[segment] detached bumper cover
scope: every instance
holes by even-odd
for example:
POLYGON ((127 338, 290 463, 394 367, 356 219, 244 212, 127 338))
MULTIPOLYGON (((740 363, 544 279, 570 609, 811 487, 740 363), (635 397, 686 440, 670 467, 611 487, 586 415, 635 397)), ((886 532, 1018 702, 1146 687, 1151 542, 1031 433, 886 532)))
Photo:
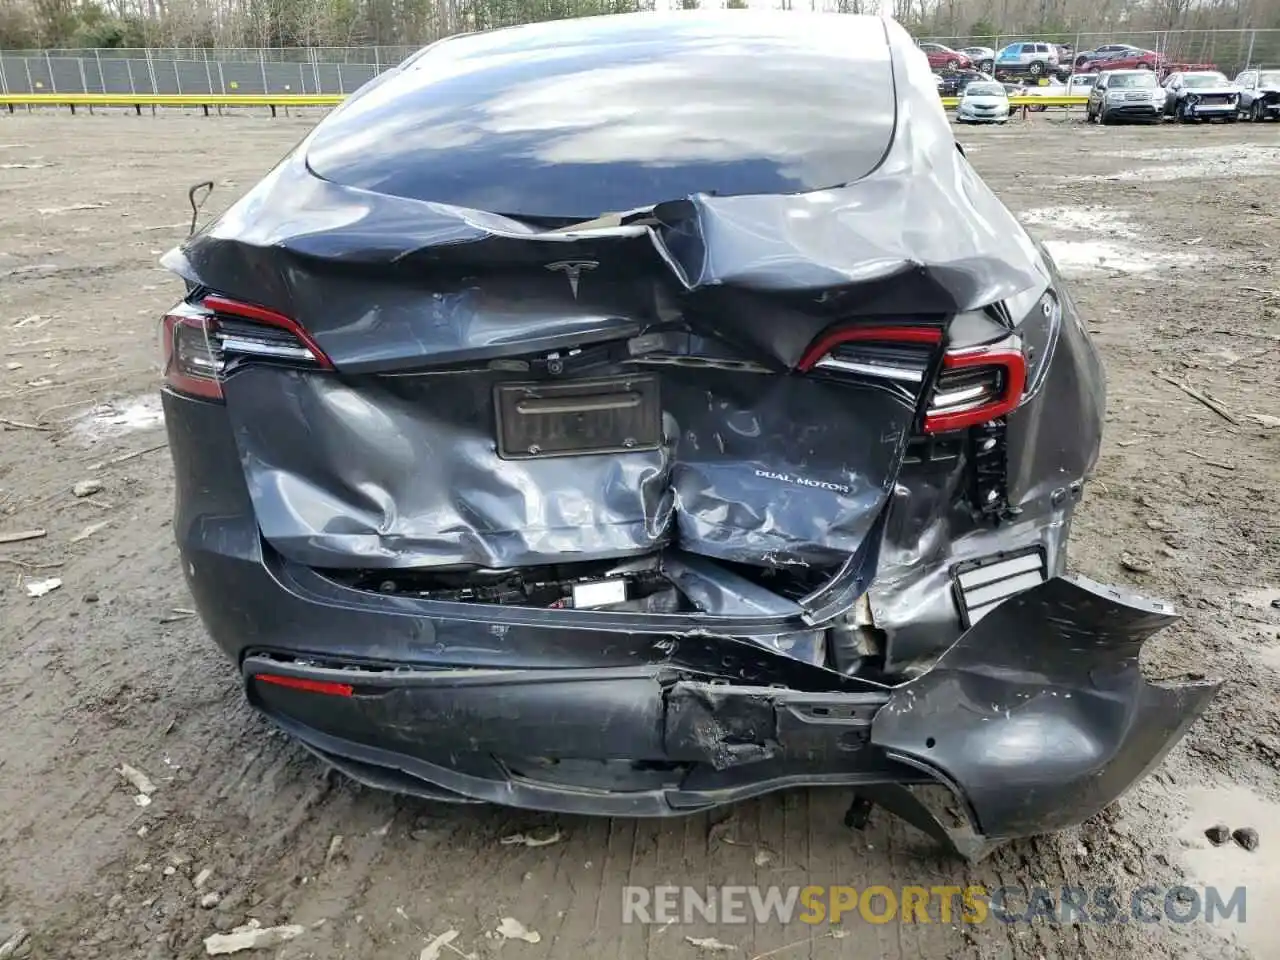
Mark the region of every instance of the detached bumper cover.
POLYGON ((1083 821, 1110 803, 1153 769, 1207 706, 1222 684, 1218 680, 1152 684, 1142 676, 1138 655, 1146 639, 1176 619, 1171 607, 1080 578, 1054 578, 1004 602, 960 638, 928 673, 898 689, 873 721, 872 742, 893 758, 933 774, 967 800, 977 833, 1000 839, 1054 831, 1083 821))
POLYGON ((847 785, 892 809, 956 850, 977 857, 1001 840, 1050 832, 1088 819, 1150 771, 1205 708, 1221 684, 1208 680, 1156 686, 1142 677, 1138 655, 1144 640, 1176 618, 1169 608, 1078 578, 1054 578, 1004 602, 967 631, 926 674, 894 689, 832 674, 830 689, 807 691, 740 684, 688 670, 675 643, 669 663, 573 670, 429 670, 328 664, 262 652, 246 657, 243 666, 250 701, 339 768, 372 785, 449 800, 478 800, 566 812, 659 816, 683 813, 791 786, 847 785), (924 782, 946 784, 965 805, 971 829, 950 832, 913 801, 901 785, 924 782), (263 673, 349 685, 351 696, 326 696, 253 679, 263 673))

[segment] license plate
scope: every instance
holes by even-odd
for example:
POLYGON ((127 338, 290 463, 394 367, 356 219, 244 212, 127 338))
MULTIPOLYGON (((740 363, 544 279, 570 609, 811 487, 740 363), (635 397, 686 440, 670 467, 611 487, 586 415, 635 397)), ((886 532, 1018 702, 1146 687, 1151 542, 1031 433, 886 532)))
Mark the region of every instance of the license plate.
POLYGON ((498 453, 502 459, 515 460, 598 454, 613 454, 657 449, 661 441, 661 411, 657 378, 649 374, 574 381, 499 384, 495 389, 498 453))

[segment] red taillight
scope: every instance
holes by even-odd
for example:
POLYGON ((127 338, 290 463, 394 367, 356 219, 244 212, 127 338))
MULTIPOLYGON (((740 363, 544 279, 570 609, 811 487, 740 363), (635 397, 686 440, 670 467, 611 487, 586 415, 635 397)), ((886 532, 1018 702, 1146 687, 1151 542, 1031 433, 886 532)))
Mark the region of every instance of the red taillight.
MULTIPOLYGON (((934 434, 987 423, 1013 411, 1021 401, 1026 381, 1026 361, 1015 339, 991 345, 945 351, 939 373, 931 388, 922 428, 925 433, 934 434)), ((943 331, 936 327, 900 325, 850 328, 826 333, 811 344, 798 365, 798 371, 839 377, 847 376, 905 384, 922 384, 937 358, 936 350, 944 339, 943 331)))
POLYGON ((206 399, 221 400, 223 376, 238 362, 261 361, 302 365, 313 368, 332 370, 333 364, 306 330, 289 318, 270 309, 210 294, 198 304, 180 304, 162 320, 161 335, 165 383, 171 390, 206 399))
POLYGON ((261 682, 298 690, 332 696, 347 697, 353 696, 354 689, 351 685, 330 681, 322 681, 285 675, 267 674, 254 674, 254 680, 261 682))
POLYGON ((931 345, 941 343, 943 336, 942 330, 934 327, 886 326, 851 328, 830 332, 821 336, 808 348, 797 366, 800 371, 807 372, 829 357, 835 349, 844 344, 862 343, 913 344, 931 345))
POLYGON ((333 370, 333 364, 308 332, 294 320, 271 309, 215 295, 208 295, 201 301, 205 308, 217 314, 276 328, 291 334, 310 354, 310 358, 319 368, 333 370))
POLYGON ((1026 381, 1026 360, 1021 350, 1003 345, 947 351, 927 409, 923 425, 924 432, 930 434, 956 430, 989 422, 1005 415, 1015 409, 1021 401, 1026 381))
POLYGON ((210 342, 209 333, 210 319, 184 305, 162 318, 161 339, 165 384, 174 391, 201 398, 219 400, 223 398, 220 377, 222 364, 210 342))

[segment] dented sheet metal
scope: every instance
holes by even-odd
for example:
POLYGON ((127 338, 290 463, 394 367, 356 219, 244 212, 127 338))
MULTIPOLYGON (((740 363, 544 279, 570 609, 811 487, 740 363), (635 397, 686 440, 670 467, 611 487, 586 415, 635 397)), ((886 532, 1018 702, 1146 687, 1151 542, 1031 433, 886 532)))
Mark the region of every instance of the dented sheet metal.
POLYGON ((688 553, 768 566, 838 566, 857 550, 875 521, 893 484, 913 409, 887 392, 790 377, 737 377, 717 370, 662 375, 664 439, 657 450, 502 461, 494 440, 493 387, 523 375, 489 372, 458 376, 336 378, 261 366, 238 372, 226 385, 227 405, 259 524, 266 538, 287 558, 319 567, 508 567, 636 556, 672 543, 688 553))
MULTIPOLYGON (((848 169, 854 181, 790 194, 652 196, 631 212, 600 210, 590 222, 558 224, 465 206, 483 196, 457 185, 484 180, 472 169, 454 180, 415 173, 411 155, 384 177, 344 138, 431 121, 431 70, 464 73, 472 45, 445 43, 415 65, 381 78, 326 120, 247 195, 163 261, 193 285, 274 309, 301 323, 333 362, 339 377, 249 368, 229 377, 224 392, 259 522, 267 539, 291 560, 335 567, 508 566, 630 556, 667 545, 722 560, 786 567, 838 567, 856 553, 892 491, 919 397, 819 382, 795 373, 805 349, 831 325, 892 318, 932 324, 1044 284, 1043 265, 1029 238, 958 153, 923 60, 888 57, 889 46, 911 43, 899 26, 886 21, 884 45, 859 30, 857 48, 831 42, 823 53, 895 79, 898 94, 878 106, 875 152, 848 169), (498 443, 494 389, 510 382, 651 372, 653 357, 618 356, 624 344, 676 342, 675 359, 720 365, 658 367, 662 441, 606 453, 518 460, 498 443), (576 354, 608 354, 563 370, 539 361, 576 354)), ((725 69, 704 29, 673 24, 644 40, 655 56, 684 49, 686 69, 725 69)), ((770 143, 770 157, 739 156, 740 183, 775 163, 768 183, 812 183, 811 176, 788 179, 786 146, 770 143)), ((551 54, 568 77, 596 56, 585 43, 551 54)), ((658 163, 651 182, 717 182, 714 163, 668 179, 658 163)), ((478 163, 508 164, 500 138, 488 141, 478 163)), ((557 120, 567 137, 589 120, 576 113, 557 120)), ((759 43, 780 43, 777 24, 760 22, 759 43)))

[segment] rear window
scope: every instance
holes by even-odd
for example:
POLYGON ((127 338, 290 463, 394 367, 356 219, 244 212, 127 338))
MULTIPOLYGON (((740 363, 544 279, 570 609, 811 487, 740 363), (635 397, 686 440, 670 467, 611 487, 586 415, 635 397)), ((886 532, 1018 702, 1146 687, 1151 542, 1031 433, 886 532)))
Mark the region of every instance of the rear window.
POLYGON ((449 39, 348 103, 320 125, 309 144, 307 160, 317 176, 360 188, 517 216, 586 219, 704 192, 725 195, 805 192, 861 179, 878 165, 893 136, 896 107, 891 61, 882 22, 873 17, 737 11, 733 14, 622 15, 525 26, 449 39))

